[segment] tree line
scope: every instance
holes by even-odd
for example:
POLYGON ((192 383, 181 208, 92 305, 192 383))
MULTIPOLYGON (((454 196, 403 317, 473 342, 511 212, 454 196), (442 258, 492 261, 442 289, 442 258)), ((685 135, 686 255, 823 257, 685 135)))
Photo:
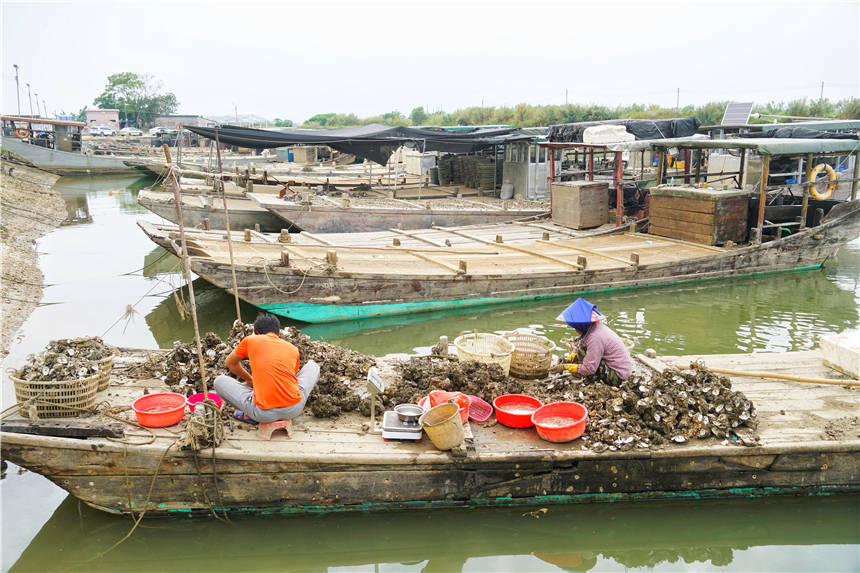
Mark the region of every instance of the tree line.
MULTIPOLYGON (((407 116, 397 110, 375 116, 360 118, 353 113, 322 113, 309 118, 299 127, 314 128, 338 128, 365 125, 373 123, 395 126, 435 125, 439 126, 511 125, 515 127, 545 126, 565 123, 617 119, 661 119, 692 116, 697 118, 705 125, 719 124, 728 101, 716 101, 697 106, 689 105, 679 110, 652 105, 635 104, 615 107, 596 105, 530 105, 522 103, 512 107, 469 107, 450 112, 426 112, 423 107, 417 107, 407 116)), ((825 98, 812 100, 800 99, 787 102, 771 102, 754 106, 753 113, 782 116, 853 119, 860 119, 860 97, 833 101, 825 98)), ((750 123, 773 123, 774 117, 751 118, 750 123)), ((294 122, 286 120, 278 120, 279 124, 291 126, 294 122)))

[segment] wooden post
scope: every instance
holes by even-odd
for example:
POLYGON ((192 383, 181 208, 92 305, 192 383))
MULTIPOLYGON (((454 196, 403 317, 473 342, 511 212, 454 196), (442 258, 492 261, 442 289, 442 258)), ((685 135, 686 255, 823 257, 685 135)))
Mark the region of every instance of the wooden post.
POLYGON ((701 172, 703 161, 704 150, 699 148, 696 152, 696 162, 694 178, 696 183, 701 182, 701 172))
POLYGON ((581 270, 585 270, 587 266, 587 258, 584 256, 580 255, 578 256, 577 257, 577 263, 581 268, 581 270))
POLYGON ((249 229, 244 229, 244 241, 247 242, 251 242, 251 230, 249 229))
POLYGON ((860 176, 860 151, 854 154, 855 162, 853 173, 853 180, 851 186, 850 198, 853 202, 857 197, 858 179, 860 176))
POLYGON ((496 235, 495 240, 496 243, 501 244, 504 242, 503 239, 502 235, 496 235))
POLYGON ((807 217, 809 195, 814 181, 812 181, 812 168, 813 154, 809 153, 806 157, 805 183, 802 187, 803 191, 801 212, 799 226, 799 230, 805 229, 807 217))
POLYGON ((247 178, 245 187, 246 193, 252 193, 254 189, 254 185, 252 181, 248 179, 247 178))
POLYGON ((203 219, 203 226, 204 230, 210 230, 210 220, 208 217, 203 219))
POLYGON ((771 159, 769 155, 762 155, 762 169, 760 189, 759 206, 757 220, 757 227, 756 242, 761 244, 763 237, 763 225, 767 195, 767 184, 769 173, 770 159, 771 159))
POLYGON ((289 267, 289 253, 285 250, 281 252, 281 265, 285 267, 289 267))
MULTIPOLYGON (((240 323, 242 322, 236 275, 234 261, 229 213, 223 179, 219 179, 217 182, 220 188, 224 208, 226 232, 231 271, 232 281, 237 319, 240 323)), ((222 164, 220 151, 219 128, 215 126, 215 140, 217 153, 217 157, 219 178, 223 178, 222 164)))
POLYGON ((261 228, 259 223, 255 223, 254 226, 254 230, 259 233, 261 230, 261 228))
POLYGON ((546 149, 549 154, 549 174, 548 181, 547 190, 550 200, 550 213, 552 210, 552 186, 555 174, 554 149, 548 145, 546 149))
POLYGON ((542 240, 547 241, 551 240, 550 239, 550 233, 548 232, 543 232, 542 236, 542 240))
POLYGON ((656 174, 655 179, 655 185, 660 186, 662 182, 664 175, 665 150, 661 149, 658 155, 658 161, 656 174))
POLYGON ((744 175, 745 169, 746 151, 745 147, 740 150, 740 156, 738 178, 738 184, 740 189, 744 189, 744 175))
POLYGON ((268 175, 267 170, 263 170, 262 180, 262 184, 265 185, 269 184, 268 183, 268 175))
POLYGON ((593 148, 588 148, 588 181, 594 181, 593 154, 593 148))
POLYGON ((400 246, 401 244, 401 242, 399 238, 395 237, 394 239, 393 237, 393 246, 400 246))
POLYGON ((690 166, 691 154, 690 149, 684 149, 684 180, 685 184, 691 184, 690 171, 690 166))
POLYGON ((462 274, 466 274, 468 273, 467 266, 467 262, 463 260, 459 260, 459 272, 462 274))
POLYGON ((636 252, 632 252, 630 255, 630 259, 633 264, 635 265, 639 265, 639 254, 636 252))
POLYGON ((291 237, 289 231, 286 229, 281 229, 280 232, 278 240, 283 243, 290 243, 291 241, 291 237))
POLYGON ((336 268, 338 260, 337 254, 335 250, 328 250, 326 253, 326 257, 327 263, 331 266, 336 268))
POLYGON ((168 144, 162 146, 165 155, 168 171, 173 184, 173 191, 180 236, 181 252, 186 280, 189 293, 192 320, 194 328, 200 374, 203 387, 204 398, 208 398, 208 390, 206 370, 199 330, 196 307, 196 301, 190 267, 190 259, 188 252, 181 206, 181 199, 179 183, 173 169, 168 144))

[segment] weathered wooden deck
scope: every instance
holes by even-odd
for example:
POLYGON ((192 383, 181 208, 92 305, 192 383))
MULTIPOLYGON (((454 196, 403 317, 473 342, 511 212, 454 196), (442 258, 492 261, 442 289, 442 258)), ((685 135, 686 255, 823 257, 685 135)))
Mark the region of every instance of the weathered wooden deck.
MULTIPOLYGON (((384 441, 379 435, 361 429, 367 419, 353 413, 330 421, 303 414, 294 421, 292 438, 277 433, 270 442, 260 439, 255 428, 237 422, 217 451, 205 450, 198 456, 172 449, 165 454, 183 426, 156 430, 153 444, 127 445, 100 438, 74 439, 3 433, 3 456, 45 476, 93 506, 117 513, 147 508, 154 513, 206 510, 210 504, 232 510, 280 512, 412 508, 447 506, 600 501, 627 499, 836 492, 860 490, 860 438, 855 427, 837 439, 827 439, 828 422, 856 415, 860 409, 860 393, 857 388, 735 378, 732 382, 752 398, 759 412, 760 444, 748 447, 704 439, 657 448, 596 453, 582 448, 581 443, 553 444, 541 440, 533 429, 516 430, 496 425, 469 424, 472 438, 457 452, 438 452, 426 437, 420 443, 384 441)), ((705 363, 743 369, 842 378, 822 366, 817 351, 796 353, 704 356, 705 363)), ((102 397, 116 405, 129 404, 145 392, 163 390, 160 380, 131 380, 125 376, 128 367, 142 358, 141 351, 117 358, 111 386, 102 397)), ((663 363, 687 364, 700 356, 681 356, 649 361, 658 367, 663 363)), ((149 431, 131 429, 125 439, 139 444, 151 438, 149 431)), ((131 410, 120 415, 132 420, 131 410)), ((391 372, 383 367, 384 378, 391 372)))

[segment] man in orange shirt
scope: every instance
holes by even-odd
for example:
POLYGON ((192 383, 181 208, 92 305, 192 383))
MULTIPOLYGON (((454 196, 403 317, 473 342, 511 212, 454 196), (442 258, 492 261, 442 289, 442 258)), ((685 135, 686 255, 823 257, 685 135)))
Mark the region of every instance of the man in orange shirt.
POLYGON ((234 416, 239 420, 251 423, 276 421, 294 418, 302 412, 308 397, 318 381, 320 370, 319 365, 310 359, 299 371, 300 358, 298 349, 290 343, 280 338, 280 322, 274 314, 260 313, 254 323, 254 334, 243 339, 226 359, 225 364, 232 373, 248 382, 249 386, 229 376, 223 375, 217 377, 214 382, 215 392, 226 401, 238 409, 234 416), (241 359, 249 358, 252 375, 242 366, 241 359))

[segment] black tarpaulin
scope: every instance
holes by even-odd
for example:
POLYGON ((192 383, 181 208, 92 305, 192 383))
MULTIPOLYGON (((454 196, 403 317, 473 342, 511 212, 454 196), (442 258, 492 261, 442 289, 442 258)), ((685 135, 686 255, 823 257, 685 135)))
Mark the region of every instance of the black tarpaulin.
POLYGON ((422 129, 400 126, 394 127, 372 124, 358 127, 338 129, 291 129, 278 131, 230 126, 212 127, 182 126, 188 130, 210 139, 215 139, 215 132, 217 128, 219 141, 225 144, 258 149, 274 148, 295 145, 326 145, 339 151, 367 158, 382 165, 387 164, 389 157, 398 147, 405 145, 423 151, 438 151, 450 153, 467 153, 519 139, 530 139, 530 136, 516 134, 517 128, 475 128, 465 131, 450 132, 436 129, 422 129))
POLYGON ((570 123, 550 126, 548 136, 549 142, 578 143, 583 142, 583 133, 587 128, 600 125, 621 125, 638 140, 665 139, 669 138, 688 137, 694 135, 701 124, 697 118, 692 117, 660 120, 625 119, 570 123))
POLYGON ((757 132, 739 133, 740 137, 749 138, 776 138, 799 139, 858 139, 858 133, 838 133, 818 130, 799 126, 787 127, 757 132))

